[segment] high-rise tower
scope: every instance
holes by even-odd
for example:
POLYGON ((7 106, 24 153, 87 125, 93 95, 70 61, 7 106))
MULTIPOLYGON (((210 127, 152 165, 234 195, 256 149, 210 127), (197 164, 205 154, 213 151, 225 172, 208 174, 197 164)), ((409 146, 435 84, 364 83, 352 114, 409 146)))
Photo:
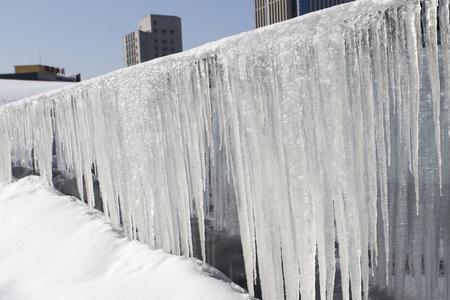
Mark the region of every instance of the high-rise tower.
POLYGON ((155 15, 151 15, 143 18, 139 23, 139 30, 128 34, 124 38, 123 42, 124 48, 124 61, 126 66, 130 66, 159 57, 164 56, 182 51, 182 34, 181 19, 175 16, 155 15))
POLYGON ((255 0, 255 22, 256 28, 262 27, 268 25, 287 20, 294 17, 298 16, 297 9, 297 0, 255 0))
POLYGON ((307 14, 308 13, 319 10, 334 6, 340 4, 353 1, 354 0, 299 0, 299 15, 307 14))
POLYGON ((256 28, 262 27, 268 25, 287 20, 294 17, 340 4, 352 1, 354 0, 255 0, 255 24, 256 28))

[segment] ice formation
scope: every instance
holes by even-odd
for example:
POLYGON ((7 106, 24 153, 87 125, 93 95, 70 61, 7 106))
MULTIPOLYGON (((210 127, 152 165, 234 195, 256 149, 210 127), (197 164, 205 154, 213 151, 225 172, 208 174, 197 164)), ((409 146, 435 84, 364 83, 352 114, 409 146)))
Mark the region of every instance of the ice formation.
POLYGON ((243 293, 243 290, 230 282, 221 274, 198 261, 178 257, 165 253, 161 250, 151 250, 145 245, 128 239, 120 234, 102 220, 100 213, 93 213, 85 206, 73 198, 49 192, 36 177, 28 177, 10 184, 0 184, 0 216, 2 223, 0 234, 0 298, 7 300, 26 300, 30 299, 51 300, 59 299, 70 300, 180 300, 252 300, 250 296, 243 293))
POLYGON ((93 206, 93 173, 99 179, 105 215, 113 225, 122 227, 132 237, 175 254, 191 256, 193 251, 192 219, 198 219, 202 253, 205 258, 204 219, 213 219, 217 228, 233 228, 237 223, 233 216, 238 215, 249 291, 253 292, 253 283, 259 280, 264 300, 302 300, 332 299, 336 277, 340 277, 343 299, 368 299, 369 283, 395 294, 395 299, 450 299, 450 198, 449 127, 450 45, 449 0, 366 0, 347 4, 233 37, 186 52, 125 69, 57 92, 40 95, 16 104, 0 107, 0 139, 3 143, 0 153, 0 181, 11 181, 10 162, 33 165, 47 182, 51 182, 52 144, 56 149, 57 166, 76 175, 83 199, 93 206))

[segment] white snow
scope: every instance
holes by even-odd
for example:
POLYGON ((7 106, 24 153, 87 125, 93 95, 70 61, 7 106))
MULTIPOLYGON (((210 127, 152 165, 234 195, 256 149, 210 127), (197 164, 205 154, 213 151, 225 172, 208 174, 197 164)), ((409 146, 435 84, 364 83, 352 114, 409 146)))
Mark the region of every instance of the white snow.
POLYGON ((19 80, 0 79, 0 105, 10 102, 15 101, 32 96, 37 94, 64 87, 72 85, 74 83, 66 82, 37 81, 19 80))
POLYGON ((1 221, 0 236, 0 299, 15 300, 28 300, 32 299, 49 300, 61 299, 68 300, 99 300, 126 300, 240 300, 251 299, 248 295, 242 294, 239 288, 231 283, 212 278, 214 274, 199 262, 166 254, 162 251, 150 250, 146 245, 130 241, 113 230, 102 218, 74 199, 48 191, 36 177, 29 177, 10 184, 0 185, 0 217, 1 221))

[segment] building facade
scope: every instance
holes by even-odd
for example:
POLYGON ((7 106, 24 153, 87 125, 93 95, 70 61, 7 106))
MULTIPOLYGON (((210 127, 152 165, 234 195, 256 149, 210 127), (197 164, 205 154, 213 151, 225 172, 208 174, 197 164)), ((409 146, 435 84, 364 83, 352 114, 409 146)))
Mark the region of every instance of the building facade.
POLYGON ((262 27, 268 25, 287 20, 294 17, 298 16, 297 9, 297 0, 255 0, 255 24, 256 28, 262 27))
POLYGON ((130 33, 125 36, 123 40, 124 62, 125 66, 129 66, 137 64, 157 58, 182 51, 182 32, 181 19, 175 16, 155 15, 149 15, 140 20, 138 30, 130 33))
POLYGON ((299 15, 303 15, 311 12, 327 8, 340 4, 353 1, 354 0, 299 0, 299 15))
POLYGON ((301 15, 347 2, 354 1, 352 0, 255 0, 255 27, 257 28, 283 21, 293 18, 299 15, 301 15))
POLYGON ((81 82, 81 74, 77 74, 72 76, 66 76, 63 68, 56 67, 44 65, 37 64, 35 65, 15 65, 15 73, 0 74, 0 79, 30 80, 35 81, 52 81, 75 82, 81 82))

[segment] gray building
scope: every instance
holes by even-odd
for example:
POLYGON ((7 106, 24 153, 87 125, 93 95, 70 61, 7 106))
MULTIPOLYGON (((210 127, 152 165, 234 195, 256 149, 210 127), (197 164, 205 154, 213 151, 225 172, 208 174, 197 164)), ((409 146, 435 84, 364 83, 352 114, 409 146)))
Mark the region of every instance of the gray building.
POLYGON ((138 30, 130 33, 125 36, 123 40, 124 60, 125 65, 129 66, 164 56, 182 51, 182 34, 181 19, 175 16, 155 15, 149 15, 140 20, 138 30))
POLYGON ((255 24, 256 28, 262 27, 268 25, 287 20, 294 17, 329 7, 347 2, 354 1, 352 0, 255 0, 255 24))
POLYGON ((287 20, 297 16, 297 0, 255 0, 255 24, 256 28, 262 27, 268 25, 287 20))

